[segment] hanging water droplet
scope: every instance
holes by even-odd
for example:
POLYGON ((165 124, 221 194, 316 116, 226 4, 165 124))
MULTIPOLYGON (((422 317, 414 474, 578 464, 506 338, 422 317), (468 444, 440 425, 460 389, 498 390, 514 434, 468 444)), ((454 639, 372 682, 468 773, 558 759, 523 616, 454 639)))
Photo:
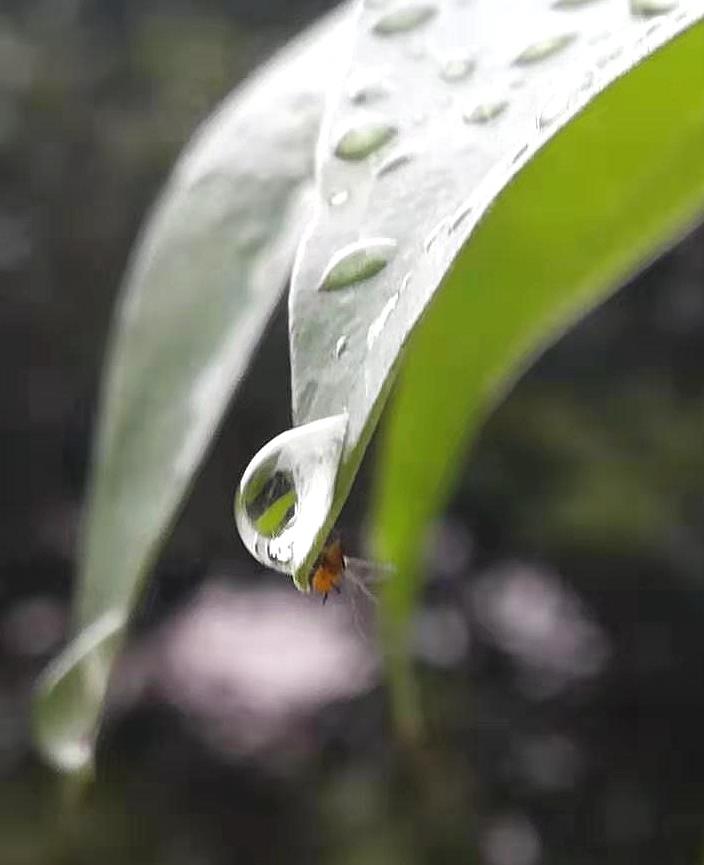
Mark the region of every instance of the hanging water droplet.
POLYGON ((333 207, 339 207, 344 205, 349 199, 349 192, 345 189, 340 189, 332 191, 328 198, 328 203, 333 207))
POLYGON ((573 42, 576 37, 574 33, 557 35, 535 43, 529 46, 515 58, 514 64, 519 65, 528 65, 540 62, 560 52, 573 42))
POLYGON ((342 134, 337 143, 334 152, 337 157, 349 161, 356 161, 364 159, 387 143, 398 134, 397 127, 382 120, 369 120, 352 127, 342 134))
POLYGON ((378 179, 395 171, 399 168, 407 164, 414 158, 414 154, 409 151, 399 151, 392 154, 377 167, 375 173, 378 179))
POLYGON ((478 105, 472 110, 463 114, 464 121, 468 123, 485 124, 495 119, 505 111, 509 103, 505 100, 499 100, 495 101, 487 102, 478 105))
POLYGON ((396 291, 388 300, 377 317, 370 326, 367 333, 367 345, 369 351, 373 346, 383 331, 390 316, 398 303, 400 292, 396 291))
POLYGON ((474 208, 473 204, 463 204, 455 213, 451 218, 450 227, 450 232, 455 232, 470 215, 474 208))
MULTIPOLYGON (((347 426, 347 416, 343 414, 318 420, 284 432, 263 447, 251 461, 242 478, 235 497, 235 518, 242 541, 253 556, 264 565, 289 574, 297 574, 323 527, 331 506, 338 466, 347 426)), ((304 579, 297 587, 306 590, 304 579)))
POLYGON ((329 291, 343 288, 371 278, 381 271, 388 263, 394 254, 397 244, 392 238, 369 238, 352 243, 336 253, 331 260, 322 277, 319 289, 329 291))
POLYGON ((634 16, 641 17, 652 17, 667 14, 677 7, 678 3, 674 0, 631 0, 631 12, 634 16))
POLYGON ((440 75, 441 79, 449 83, 453 83, 462 81, 468 78, 473 72, 475 68, 475 62, 467 57, 456 57, 448 60, 443 64, 440 70, 440 75))
POLYGON ((347 337, 343 335, 337 340, 334 351, 335 358, 339 359, 346 351, 348 343, 347 337))
POLYGON ((437 14, 437 7, 432 4, 417 3, 403 6, 380 17, 373 26, 373 32, 379 35, 388 36, 413 30, 427 22, 437 14))
POLYGON ((554 123, 567 112, 570 103, 569 98, 563 94, 559 94, 551 97, 542 108, 537 120, 538 129, 544 129, 550 126, 554 123))

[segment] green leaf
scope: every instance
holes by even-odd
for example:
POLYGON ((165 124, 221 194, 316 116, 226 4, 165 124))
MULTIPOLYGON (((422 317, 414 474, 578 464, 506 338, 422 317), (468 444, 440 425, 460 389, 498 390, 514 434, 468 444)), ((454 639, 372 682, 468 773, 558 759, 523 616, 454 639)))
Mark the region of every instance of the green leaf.
POLYGON ((345 19, 338 13, 302 38, 233 95, 206 124, 180 160, 136 250, 118 307, 104 383, 99 433, 86 516, 74 621, 76 639, 47 671, 38 695, 36 735, 46 757, 64 770, 77 770, 90 759, 95 729, 121 627, 113 628, 103 641, 100 623, 125 621, 272 312, 286 284, 296 246, 308 211, 313 152, 322 110, 321 69, 334 68, 345 19))
POLYGON ((679 3, 670 14, 612 0, 563 3, 477 0, 470 4, 443 3, 417 27, 379 36, 377 11, 367 8, 361 16, 352 69, 325 124, 318 173, 320 204, 297 261, 291 305, 294 418, 297 424, 347 412, 348 428, 330 513, 299 559, 299 586, 344 501, 403 357, 404 372, 381 462, 374 521, 376 553, 401 565, 401 579, 389 581, 388 608, 392 621, 403 623, 413 601, 421 545, 427 524, 446 499, 462 450, 483 414, 522 365, 572 320, 698 219, 704 199, 702 154, 704 117, 700 97, 703 73, 702 2, 679 3), (326 281, 334 264, 366 247, 377 251, 382 239, 392 251, 383 268, 329 291, 326 281), (361 161, 338 158, 338 141, 355 129, 386 123, 398 133, 361 161), (465 74, 455 77, 445 72, 459 57, 465 59, 465 74), (336 345, 344 338, 346 350, 337 357, 336 345))
MULTIPOLYGON (((558 135, 506 189, 451 267, 438 294, 410 342, 380 450, 372 523, 375 554, 396 562, 404 578, 388 584, 385 611, 400 642, 420 584, 422 549, 429 525, 445 505, 455 483, 466 450, 487 413, 534 356, 572 322, 703 217, 704 208, 704 110, 698 95, 704 86, 704 27, 700 23, 620 80, 558 135)), ((407 727, 414 711, 408 701, 408 678, 397 658, 397 712, 407 727)))

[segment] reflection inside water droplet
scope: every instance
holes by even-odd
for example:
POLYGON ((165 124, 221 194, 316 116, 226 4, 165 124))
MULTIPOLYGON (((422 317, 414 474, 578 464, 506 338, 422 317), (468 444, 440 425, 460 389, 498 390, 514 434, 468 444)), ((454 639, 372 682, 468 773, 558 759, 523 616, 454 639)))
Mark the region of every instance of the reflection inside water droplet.
POLYGON ((378 35, 389 36, 410 31, 426 23, 437 14, 437 6, 430 4, 416 3, 403 6, 380 17, 373 26, 372 31, 378 35))
POLYGON ((576 38, 574 34, 568 33, 554 36, 538 42, 534 43, 529 46, 515 58, 514 63, 517 65, 528 65, 539 62, 552 56, 565 49, 576 38))
POLYGON ((364 159, 387 143, 396 136, 398 131, 396 127, 380 119, 371 119, 350 128, 341 135, 335 147, 334 153, 338 158, 349 161, 356 161, 364 159))
POLYGON ((392 238, 367 238, 351 244, 336 253, 332 258, 322 277, 319 290, 329 291, 347 287, 371 278, 382 270, 393 256, 397 245, 392 238))
POLYGON ((396 291, 389 299, 382 309, 380 313, 370 326, 367 333, 367 348, 371 350, 384 329, 389 318, 398 303, 400 292, 396 291))
POLYGON ((338 465, 347 425, 347 415, 336 415, 285 431, 262 448, 249 464, 241 480, 235 499, 235 518, 241 538, 252 555, 263 564, 285 573, 292 574, 300 567, 323 526, 331 505, 338 465))

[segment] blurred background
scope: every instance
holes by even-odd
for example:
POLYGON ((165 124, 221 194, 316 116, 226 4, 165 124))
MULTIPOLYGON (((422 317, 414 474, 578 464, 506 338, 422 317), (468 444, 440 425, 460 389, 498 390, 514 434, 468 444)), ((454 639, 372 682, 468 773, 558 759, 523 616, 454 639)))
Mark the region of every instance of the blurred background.
MULTIPOLYGON (((27 712, 35 676, 65 640, 79 513, 89 457, 97 388, 110 310, 139 224, 189 134, 234 84, 330 4, 317 0, 5 0, 0 5, 0 361, 2 517, 0 521, 0 865, 228 865, 232 863, 486 863, 490 865, 699 862, 704 808, 704 400, 704 231, 695 232, 570 333, 529 372, 489 422, 458 480, 458 493, 427 548, 427 590, 415 623, 413 648, 428 732, 424 746, 409 750, 394 742, 369 610, 348 596, 319 607, 247 557, 231 524, 231 492, 251 453, 289 424, 285 309, 279 311, 139 608, 129 645, 116 673, 98 756, 98 784, 73 792, 44 769, 32 749, 27 712)), ((359 549, 373 455, 362 471, 340 525, 349 549, 359 549)))

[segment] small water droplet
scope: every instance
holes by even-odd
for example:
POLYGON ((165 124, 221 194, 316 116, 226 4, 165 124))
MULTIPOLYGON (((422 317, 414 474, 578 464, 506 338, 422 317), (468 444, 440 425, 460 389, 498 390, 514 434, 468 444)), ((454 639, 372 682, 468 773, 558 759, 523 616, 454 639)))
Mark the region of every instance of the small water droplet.
POLYGON ((396 136, 398 131, 396 127, 381 120, 369 120, 348 129, 339 139, 335 148, 334 152, 337 157, 348 161, 358 161, 364 159, 387 143, 396 136))
POLYGON ((448 228, 448 224, 447 220, 443 220, 437 224, 427 236, 424 242, 424 252, 429 253, 439 238, 448 228))
POLYGON ((436 5, 419 3, 405 5, 380 17, 373 26, 373 33, 384 36, 389 36, 413 30, 431 20, 437 13, 436 5))
POLYGON ((473 204, 462 204, 451 218, 450 227, 450 232, 455 232, 470 215, 474 208, 473 204))
POLYGON ((524 156, 528 150, 529 145, 526 143, 515 153, 512 159, 512 163, 514 164, 520 161, 524 156))
POLYGON ((470 123, 483 124, 488 123, 496 118, 504 112, 508 106, 508 101, 504 100, 496 100, 498 101, 487 102, 479 104, 471 111, 463 114, 463 118, 465 122, 470 123))
POLYGON ((563 94, 559 94, 551 97, 542 108, 537 120, 538 129, 544 129, 550 126, 566 113, 570 104, 569 98, 563 94))
POLYGON ((473 60, 467 57, 456 57, 448 60, 443 64, 440 70, 440 75, 441 79, 449 83, 454 83, 466 80, 473 72, 475 68, 475 64, 473 60))
POLYGON ((377 317, 370 326, 367 333, 367 346, 370 351, 383 331, 390 316, 398 303, 400 292, 396 291, 388 300, 377 317))
POLYGON ((349 101, 356 105, 367 105, 378 102, 387 97, 389 92, 387 86, 379 82, 371 82, 367 81, 358 84, 350 88, 348 95, 349 101))
POLYGON ((396 242, 389 238, 378 237, 364 239, 351 244, 336 253, 331 260, 322 278, 319 289, 328 291, 344 288, 369 279, 381 271, 388 263, 394 254, 397 246, 396 242))
POLYGON ((408 272, 404 276, 399 289, 399 294, 403 294, 407 289, 411 282, 412 278, 412 273, 408 272))
POLYGON ((340 189, 332 191, 328 198, 328 203, 333 207, 339 207, 344 205, 349 199, 349 192, 345 189, 340 189))
POLYGON ((675 9, 678 4, 675 0, 631 0, 631 12, 634 16, 647 18, 666 14, 675 9))
POLYGON ((603 68, 618 58, 622 52, 622 46, 614 46, 596 60, 596 66, 599 68, 603 68))
POLYGON ((395 171, 399 168, 409 163, 414 158, 414 154, 409 151, 400 151, 392 154, 377 167, 375 173, 378 179, 395 171))
POLYGON ((335 358, 339 359, 346 351, 348 343, 347 337, 343 335, 337 341, 335 347, 334 354, 335 358))
POLYGON ((514 64, 519 65, 529 65, 540 62, 560 52, 573 42, 576 37, 574 33, 557 35, 537 42, 530 45, 515 58, 514 64))
POLYGON ((264 565, 289 574, 296 574, 323 526, 332 501, 338 465, 347 426, 347 415, 337 415, 309 423, 284 432, 263 447, 251 461, 242 478, 235 497, 235 518, 241 538, 248 550, 264 565))

